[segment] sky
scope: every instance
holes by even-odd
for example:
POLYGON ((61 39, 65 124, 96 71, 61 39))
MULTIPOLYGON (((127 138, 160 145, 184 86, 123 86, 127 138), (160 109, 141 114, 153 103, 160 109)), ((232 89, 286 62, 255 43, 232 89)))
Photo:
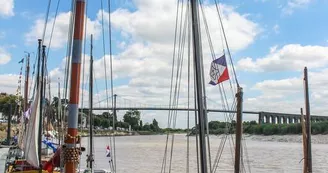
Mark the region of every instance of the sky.
MULTIPOLYGON (((303 70, 306 65, 309 73, 311 113, 317 115, 327 115, 328 76, 328 21, 327 0, 264 0, 234 1, 220 0, 222 19, 238 80, 244 90, 244 111, 266 111, 292 113, 299 113, 304 104, 303 79, 303 70)), ((134 105, 152 106, 169 104, 171 70, 173 62, 174 35, 177 1, 173 0, 111 0, 111 9, 108 11, 108 0, 87 3, 87 17, 85 57, 84 80, 81 84, 80 106, 88 104, 88 78, 90 47, 90 35, 94 34, 94 70, 95 75, 94 102, 99 106, 106 106, 106 90, 105 79, 107 75, 107 87, 109 96, 111 87, 110 82, 109 13, 111 17, 113 72, 113 92, 118 95, 117 101, 119 105, 127 106, 134 105)), ((26 55, 25 51, 31 53, 31 62, 34 63, 37 49, 37 39, 42 38, 47 11, 48 1, 36 1, 0 0, 0 92, 16 93, 21 64, 17 63, 26 55)), ((65 65, 71 5, 70 1, 60 1, 48 57, 47 67, 50 80, 50 96, 57 96, 58 82, 63 86, 65 71, 65 65)), ((204 70, 208 108, 223 109, 221 95, 219 87, 207 84, 210 79, 209 72, 211 60, 210 51, 203 18, 201 13, 201 33, 204 58, 204 70)), ((204 0, 204 12, 211 36, 216 56, 222 55, 223 43, 221 27, 213 0, 204 0)), ((188 90, 187 55, 187 44, 185 50, 179 103, 181 107, 186 107, 188 90)), ((141 111, 141 117, 144 122, 151 122, 153 118, 158 119, 160 127, 167 127, 168 111, 141 111)), ((52 28, 56 14, 58 0, 52 0, 50 6, 44 43, 48 48, 52 28)), ((186 128, 187 123, 187 112, 178 112, 176 127, 186 128)), ((227 90, 227 99, 230 104, 234 95, 227 80, 222 86, 227 90)), ((209 120, 224 120, 224 114, 209 113, 209 120)), ((257 116, 244 114, 244 120, 257 120, 257 116)), ((233 75, 230 60, 228 64, 231 79, 233 75)), ((119 120, 125 112, 119 111, 119 120)))

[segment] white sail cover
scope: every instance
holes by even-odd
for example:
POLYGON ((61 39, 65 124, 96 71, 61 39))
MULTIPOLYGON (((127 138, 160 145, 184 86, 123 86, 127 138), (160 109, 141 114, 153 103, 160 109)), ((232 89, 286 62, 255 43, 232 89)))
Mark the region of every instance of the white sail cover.
POLYGON ((31 109, 31 113, 28 122, 27 126, 27 130, 24 137, 24 142, 25 146, 23 152, 24 150, 24 155, 27 162, 33 166, 35 167, 39 167, 38 148, 38 141, 39 129, 40 109, 40 89, 37 90, 36 96, 30 108, 31 109))

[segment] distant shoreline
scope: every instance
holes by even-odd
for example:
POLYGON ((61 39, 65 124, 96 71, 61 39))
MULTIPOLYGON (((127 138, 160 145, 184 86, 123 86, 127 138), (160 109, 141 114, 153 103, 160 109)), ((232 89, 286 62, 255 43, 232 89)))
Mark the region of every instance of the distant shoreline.
MULTIPOLYGON (((259 135, 247 134, 243 134, 245 140, 248 141, 254 141, 269 142, 273 142, 292 143, 297 143, 301 144, 303 139, 301 134, 297 134, 277 135, 259 135)), ((312 144, 328 144, 328 134, 314 134, 316 135, 311 135, 311 140, 312 144)), ((164 134, 145 134, 143 135, 117 135, 114 137, 128 136, 147 136, 166 135, 164 134)), ((113 137, 112 135, 102 135, 98 134, 100 135, 95 135, 95 137, 113 137)), ((224 136, 225 135, 211 135, 209 136, 214 136, 220 138, 224 136)), ((187 134, 176 133, 178 134, 176 135, 186 135, 187 137, 187 134)), ((84 135, 86 136, 81 136, 84 137, 89 137, 89 135, 84 135)), ((193 137, 195 136, 191 136, 189 137, 193 137)))

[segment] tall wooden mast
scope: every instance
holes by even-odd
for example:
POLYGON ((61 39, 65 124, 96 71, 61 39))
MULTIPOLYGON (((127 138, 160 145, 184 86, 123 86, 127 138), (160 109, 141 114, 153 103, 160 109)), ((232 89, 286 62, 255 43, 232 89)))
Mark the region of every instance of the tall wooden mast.
POLYGON ((73 35, 72 56, 70 90, 70 96, 68 108, 68 128, 65 140, 64 154, 65 170, 66 173, 75 173, 79 161, 80 153, 80 148, 76 148, 76 144, 80 143, 80 139, 77 135, 78 129, 78 114, 79 96, 80 82, 81 60, 82 47, 84 28, 85 0, 76 0, 75 5, 75 9, 74 19, 75 19, 73 35))
POLYGON ((93 35, 91 35, 91 42, 90 59, 90 66, 89 71, 90 69, 89 84, 89 130, 90 136, 89 155, 87 159, 88 161, 88 166, 92 173, 93 167, 93 160, 94 162, 93 155, 93 121, 94 123, 93 114, 93 110, 92 112, 93 106, 93 57, 92 53, 93 47, 93 35))
POLYGON ((29 76, 30 64, 29 66, 30 60, 30 53, 27 53, 27 59, 25 75, 24 93, 24 111, 23 109, 24 113, 28 108, 27 109, 28 105, 28 88, 29 80, 29 76))
POLYGON ((236 95, 237 99, 237 114, 236 121, 236 138, 235 155, 235 160, 234 171, 235 173, 239 173, 240 172, 241 154, 241 142, 243 129, 242 126, 242 117, 243 103, 242 105, 243 99, 243 90, 242 88, 238 86, 238 91, 236 95))
POLYGON ((307 67, 305 67, 304 70, 304 75, 305 99, 306 117, 306 123, 307 141, 307 145, 306 143, 307 149, 307 158, 304 159, 307 159, 307 168, 308 173, 312 173, 312 157, 311 140, 311 122, 310 111, 309 94, 308 78, 308 74, 307 67))

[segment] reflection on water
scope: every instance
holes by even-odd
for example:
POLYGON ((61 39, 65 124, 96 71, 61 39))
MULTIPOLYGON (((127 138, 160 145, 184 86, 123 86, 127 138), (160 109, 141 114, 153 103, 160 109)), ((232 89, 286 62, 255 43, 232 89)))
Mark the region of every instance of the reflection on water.
MULTIPOLYGON (((145 173, 160 172, 164 154, 166 135, 159 135, 157 136, 142 136, 116 137, 116 161, 118 173, 130 172, 139 173, 145 173)), ((247 140, 246 143, 248 156, 244 154, 244 158, 250 158, 245 163, 245 168, 248 169, 248 163, 252 172, 259 173, 298 173, 302 172, 303 162, 301 162, 302 158, 302 143, 296 143, 271 142, 247 140)), ((172 167, 172 171, 177 173, 186 172, 187 156, 187 137, 184 135, 176 135, 174 140, 172 167)), ((318 173, 328 173, 328 168, 326 154, 328 151, 326 144, 312 144, 313 168, 313 172, 318 173)), ((108 160, 105 156, 106 146, 109 142, 109 137, 96 137, 94 141, 96 167, 108 169, 109 165, 108 160)), ((234 141, 230 140, 226 141, 226 145, 216 172, 225 173, 229 173, 233 172, 233 150, 232 146, 234 141)), ((190 172, 197 172, 195 142, 195 137, 190 137, 190 172)), ((221 138, 216 136, 211 136, 211 153, 213 162, 220 144, 221 138)), ((86 165, 85 159, 86 152, 84 152, 82 158, 82 168, 86 165)), ((83 146, 88 147, 87 142, 88 138, 82 138, 83 146)), ((171 150, 169 146, 168 151, 171 150)), ((168 159, 167 166, 169 161, 168 159)))

